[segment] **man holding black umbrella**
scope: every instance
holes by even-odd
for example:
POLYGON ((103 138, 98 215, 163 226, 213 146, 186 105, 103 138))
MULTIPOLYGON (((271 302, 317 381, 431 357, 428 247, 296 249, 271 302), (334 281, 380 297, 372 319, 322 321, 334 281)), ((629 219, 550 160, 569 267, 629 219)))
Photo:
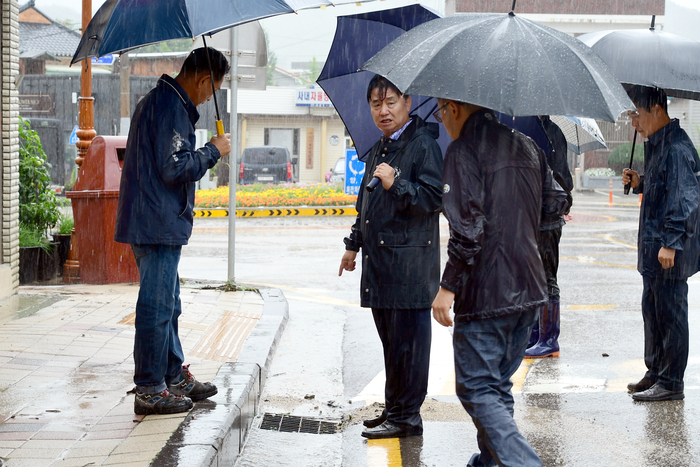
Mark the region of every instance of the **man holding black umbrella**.
POLYGON ((547 303, 547 284, 537 244, 541 217, 561 214, 567 203, 566 193, 554 180, 543 153, 533 140, 499 122, 492 111, 475 105, 439 98, 435 118, 443 123, 453 142, 446 152, 443 170, 443 208, 450 225, 447 262, 433 306, 434 318, 442 325, 451 326, 450 308, 454 302, 455 319, 453 339, 457 395, 476 426, 480 453, 474 454, 467 465, 474 467, 489 466, 542 467, 541 460, 519 431, 513 418, 512 376, 520 365, 539 309, 547 303))
POLYGON ((411 97, 401 93, 393 83, 378 75, 369 82, 367 97, 374 122, 384 135, 371 149, 357 202, 358 215, 349 237, 344 239, 346 251, 342 258, 339 273, 354 270, 357 251, 362 250, 361 307, 370 307, 383 347, 386 378, 385 393, 385 408, 378 418, 363 421, 366 428, 361 436, 371 439, 421 435, 423 431, 420 409, 427 393, 431 338, 430 304, 438 289, 440 268, 439 251, 439 213, 442 191, 442 155, 436 140, 439 134, 438 125, 410 115, 411 97), (367 190, 378 181, 376 188, 367 190))
POLYGON ((138 415, 179 413, 192 409, 192 402, 217 394, 214 384, 198 382, 189 370, 189 365, 183 365, 184 355, 178 334, 178 320, 181 310, 178 267, 182 245, 186 245, 192 232, 195 183, 222 157, 230 152, 230 135, 216 135, 203 148, 195 149, 195 124, 200 116, 195 107, 212 98, 214 88, 220 86, 229 68, 226 58, 218 50, 199 48, 189 53, 176 79, 164 74, 155 87, 139 103, 134 113, 125 152, 114 241, 131 244, 140 276, 140 288, 136 308, 134 352, 136 393, 133 411, 138 415))
POLYGON ((644 176, 630 169, 623 170, 623 184, 630 183, 635 193, 643 193, 638 236, 638 270, 643 277, 642 311, 644 322, 644 358, 647 372, 639 382, 628 384, 633 400, 646 402, 684 399, 684 372, 687 364, 689 344, 687 287, 687 278, 698 271, 700 220, 698 213, 700 190, 698 179, 700 172, 700 160, 692 142, 677 120, 667 116, 667 94, 661 89, 635 85, 630 87, 627 92, 638 110, 629 112, 634 127, 645 140, 644 176))

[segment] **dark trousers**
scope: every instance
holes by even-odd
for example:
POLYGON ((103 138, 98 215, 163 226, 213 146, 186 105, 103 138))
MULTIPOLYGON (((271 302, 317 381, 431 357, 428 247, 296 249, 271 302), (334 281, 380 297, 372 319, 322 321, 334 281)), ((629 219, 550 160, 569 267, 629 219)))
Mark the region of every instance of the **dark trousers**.
POLYGON ((453 341, 456 376, 456 393, 477 428, 477 440, 480 450, 477 466, 541 467, 543 463, 519 431, 513 418, 514 406, 511 377, 517 371, 524 355, 532 327, 537 317, 537 308, 520 313, 515 313, 500 317, 464 322, 455 322, 453 341))
POLYGON ((667 279, 643 276, 642 312, 644 321, 645 346, 644 351, 645 364, 648 370, 645 376, 667 390, 676 391, 682 391, 684 387, 683 380, 688 358, 689 346, 688 306, 687 298, 688 288, 686 279, 667 279))
POLYGON ((544 267, 546 277, 549 300, 560 300, 560 290, 557 281, 557 276, 559 260, 559 245, 562 232, 562 226, 548 230, 540 230, 538 238, 538 248, 544 267))
POLYGON ((373 308, 372 311, 376 327, 383 346, 386 379, 385 392, 385 412, 388 420, 395 424, 406 427, 422 428, 420 409, 427 393, 431 338, 431 319, 430 310, 398 310, 373 308))
POLYGON ((178 334, 178 319, 181 313, 180 289, 178 269, 182 246, 156 245, 141 245, 131 244, 132 250, 134 254, 140 278, 140 285, 138 299, 136 306, 134 350, 135 372, 134 380, 138 392, 146 394, 155 394, 166 389, 168 384, 180 377, 184 355, 178 334))

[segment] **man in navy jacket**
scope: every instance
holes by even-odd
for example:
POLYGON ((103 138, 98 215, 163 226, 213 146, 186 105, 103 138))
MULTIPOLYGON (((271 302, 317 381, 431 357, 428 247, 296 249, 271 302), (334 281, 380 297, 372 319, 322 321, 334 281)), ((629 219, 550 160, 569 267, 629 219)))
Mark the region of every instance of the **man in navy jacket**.
MULTIPOLYGON (((210 99, 213 94, 206 49, 195 49, 188 57, 176 79, 163 75, 153 90, 146 95, 138 105, 133 116, 124 159, 114 241, 130 244, 139 270, 140 288, 136 309, 134 354, 136 394, 134 409, 136 414, 158 414, 183 412, 192 408, 192 402, 212 396, 218 391, 213 384, 198 382, 189 371, 189 365, 183 365, 184 357, 178 334, 178 318, 181 313, 178 267, 182 245, 186 245, 192 232, 195 183, 222 157, 230 152, 230 135, 216 135, 202 148, 195 150, 195 124, 199 117, 196 107, 210 99)), ((218 89, 229 67, 225 57, 215 49, 209 48, 214 85, 218 89)))
POLYGON ((651 401, 676 400, 684 398, 684 372, 687 364, 689 343, 687 278, 697 272, 700 244, 698 240, 700 187, 698 183, 700 160, 692 142, 677 120, 671 120, 667 113, 667 97, 662 89, 634 86, 627 91, 638 110, 629 113, 636 131, 645 139, 644 176, 626 168, 623 174, 623 183, 630 183, 635 193, 643 193, 638 236, 638 270, 643 277, 642 313, 644 321, 644 358, 647 372, 639 382, 629 384, 628 389, 635 401, 651 401))

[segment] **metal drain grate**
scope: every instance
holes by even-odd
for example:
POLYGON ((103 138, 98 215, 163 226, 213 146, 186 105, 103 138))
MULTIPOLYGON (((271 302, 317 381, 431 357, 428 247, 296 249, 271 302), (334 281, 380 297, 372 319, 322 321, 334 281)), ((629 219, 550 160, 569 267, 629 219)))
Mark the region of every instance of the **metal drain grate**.
POLYGON ((263 418, 260 429, 274 431, 295 433, 326 434, 335 434, 338 430, 338 425, 337 423, 295 416, 274 414, 266 413, 263 418))

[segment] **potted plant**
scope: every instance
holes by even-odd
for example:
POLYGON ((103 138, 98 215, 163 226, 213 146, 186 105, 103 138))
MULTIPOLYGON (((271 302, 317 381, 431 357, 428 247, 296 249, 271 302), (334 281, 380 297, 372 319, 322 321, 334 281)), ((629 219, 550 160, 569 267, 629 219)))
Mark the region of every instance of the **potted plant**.
POLYGON ((28 226, 20 225, 19 237, 20 251, 20 258, 19 281, 21 285, 30 284, 42 279, 43 275, 40 272, 42 268, 41 263, 43 259, 51 254, 51 246, 45 238, 42 238, 42 233, 28 226))
POLYGON ((67 260, 70 249, 71 236, 74 225, 74 219, 70 215, 62 214, 59 220, 57 227, 52 235, 55 243, 57 243, 58 250, 57 273, 60 277, 62 274, 63 266, 67 260))
POLYGON ((48 162, 37 132, 31 129, 29 122, 19 117, 19 126, 20 145, 19 154, 19 207, 20 233, 25 235, 25 248, 31 243, 28 239, 38 236, 40 242, 49 245, 39 251, 39 264, 24 264, 22 259, 33 255, 22 254, 22 241, 20 245, 20 276, 24 273, 29 276, 28 268, 34 268, 37 272, 36 280, 48 280, 55 276, 56 268, 56 248, 52 248, 47 239, 47 232, 56 225, 61 215, 60 207, 67 205, 67 201, 56 197, 55 193, 48 188, 51 183, 50 166, 48 162))

